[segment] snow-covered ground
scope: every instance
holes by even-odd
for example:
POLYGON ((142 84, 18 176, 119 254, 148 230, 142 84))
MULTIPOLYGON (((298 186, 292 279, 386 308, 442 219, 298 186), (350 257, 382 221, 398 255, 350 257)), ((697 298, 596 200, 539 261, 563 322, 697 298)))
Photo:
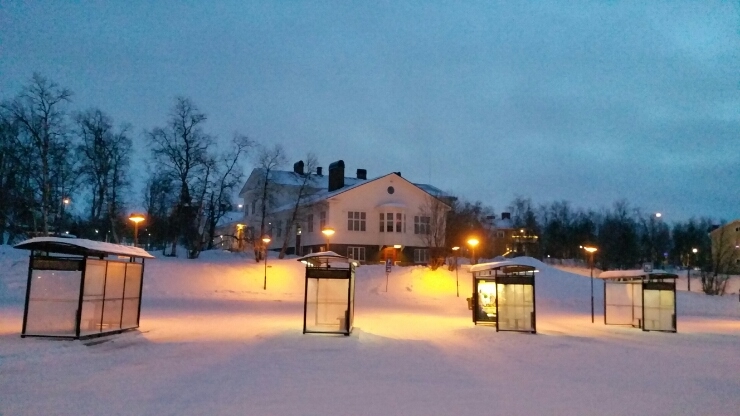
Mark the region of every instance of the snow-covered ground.
POLYGON ((666 334, 602 325, 602 282, 596 282, 596 324, 591 324, 588 270, 561 270, 537 262, 537 335, 495 332, 494 328, 473 326, 465 299, 471 291, 470 274, 460 269, 460 297, 455 297, 455 273, 442 269, 433 272, 421 267, 393 268, 386 293, 384 266, 363 266, 358 269, 355 327, 352 337, 302 335, 303 267, 294 259, 269 259, 267 290, 262 290, 264 265, 237 254, 207 251, 197 260, 160 258, 147 262, 140 330, 114 336, 102 343, 20 338, 28 253, 0 245, 0 415, 38 414, 265 415, 450 415, 456 414, 557 415, 674 415, 679 414, 740 415, 740 305, 737 294, 720 297, 678 292, 678 334, 666 334))

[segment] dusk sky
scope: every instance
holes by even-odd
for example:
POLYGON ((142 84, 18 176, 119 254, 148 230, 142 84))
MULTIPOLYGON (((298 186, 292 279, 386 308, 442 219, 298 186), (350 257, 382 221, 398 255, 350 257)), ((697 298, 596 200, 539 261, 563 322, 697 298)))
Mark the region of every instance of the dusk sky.
POLYGON ((264 144, 282 143, 292 163, 314 151, 325 168, 334 160, 344 159, 349 177, 358 168, 367 169, 369 178, 397 171, 413 182, 429 183, 468 200, 480 200, 500 213, 516 195, 531 197, 536 204, 566 199, 578 207, 599 209, 623 198, 648 212, 661 211, 668 222, 701 215, 729 220, 740 218, 740 8, 737 1, 667 2, 408 2, 404 1, 268 2, 67 2, 1 1, 0 6, 0 99, 12 99, 36 72, 74 91, 72 111, 98 106, 119 122, 132 123, 140 158, 148 157, 143 131, 163 124, 177 94, 190 97, 209 118, 205 130, 226 140, 237 130, 264 144))

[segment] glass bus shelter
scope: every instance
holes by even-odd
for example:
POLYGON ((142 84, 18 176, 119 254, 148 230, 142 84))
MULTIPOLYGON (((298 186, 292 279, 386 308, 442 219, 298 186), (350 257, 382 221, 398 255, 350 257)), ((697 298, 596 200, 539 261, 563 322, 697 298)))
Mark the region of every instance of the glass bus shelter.
POLYGON ((329 251, 313 253, 298 259, 306 265, 304 305, 303 333, 339 334, 349 336, 353 328, 355 287, 355 273, 357 262, 329 251))
POLYGON ((120 332, 139 327, 144 259, 153 257, 143 249, 83 239, 52 237, 38 237, 16 244, 15 248, 30 250, 27 286, 21 337, 29 336, 74 339, 81 339, 120 332))
POLYGON ((478 264, 471 267, 470 271, 473 275, 473 294, 469 301, 469 305, 472 310, 472 317, 474 324, 495 326, 497 331, 511 331, 536 333, 535 275, 536 267, 518 263, 515 259, 496 262, 478 264))
POLYGON ((678 275, 659 270, 648 272, 641 270, 616 270, 603 272, 599 276, 604 282, 604 325, 627 325, 647 331, 677 332, 676 296, 675 283, 678 275))

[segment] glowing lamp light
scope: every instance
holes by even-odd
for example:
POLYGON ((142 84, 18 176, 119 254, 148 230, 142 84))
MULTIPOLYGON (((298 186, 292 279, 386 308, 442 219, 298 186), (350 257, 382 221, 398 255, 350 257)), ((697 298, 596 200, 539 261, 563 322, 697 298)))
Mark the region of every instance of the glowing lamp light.
POLYGON ((402 246, 400 244, 396 244, 392 247, 394 247, 394 249, 400 249, 402 246))
POLYGON ((71 201, 69 197, 65 197, 64 199, 63 197, 63 203, 66 205, 68 205, 71 201))
POLYGON ((662 217, 662 213, 658 212, 656 214, 655 212, 655 216, 656 218, 660 218, 662 217))
POLYGON ((590 253, 593 253, 597 251, 598 249, 598 248, 591 246, 584 246, 583 249, 590 253))
POLYGON ((452 248, 453 251, 457 251, 461 248, 459 246, 455 246, 453 247, 452 248))
POLYGON ((326 236, 329 237, 335 234, 335 230, 333 228, 329 227, 325 227, 322 229, 322 233, 326 236))
POLYGON ((476 238, 471 238, 467 240, 467 242, 470 246, 474 248, 475 247, 479 244, 479 240, 476 238))
POLYGON ((262 241, 266 244, 269 244, 271 242, 271 238, 267 235, 266 235, 262 237, 262 241))
POLYGON ((136 224, 145 220, 145 216, 143 214, 133 213, 135 214, 131 214, 131 215, 128 219, 136 224))
POLYGON ((693 248, 692 251, 695 255, 698 251, 698 250, 697 248, 693 248))

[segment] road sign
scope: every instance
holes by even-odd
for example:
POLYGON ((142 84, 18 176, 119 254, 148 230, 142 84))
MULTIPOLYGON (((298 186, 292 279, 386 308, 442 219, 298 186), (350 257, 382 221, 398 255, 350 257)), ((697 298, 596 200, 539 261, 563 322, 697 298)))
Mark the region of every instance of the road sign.
POLYGON ((391 272, 392 263, 392 259, 388 258, 385 261, 386 274, 391 272))

